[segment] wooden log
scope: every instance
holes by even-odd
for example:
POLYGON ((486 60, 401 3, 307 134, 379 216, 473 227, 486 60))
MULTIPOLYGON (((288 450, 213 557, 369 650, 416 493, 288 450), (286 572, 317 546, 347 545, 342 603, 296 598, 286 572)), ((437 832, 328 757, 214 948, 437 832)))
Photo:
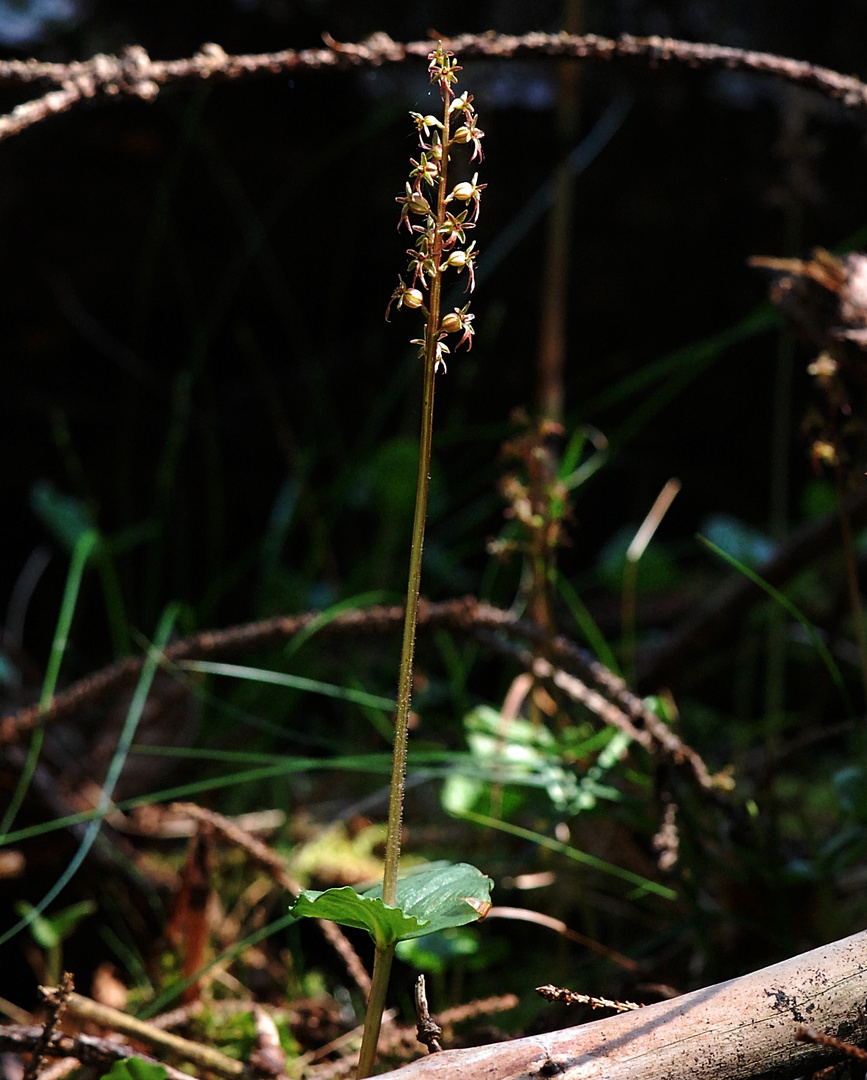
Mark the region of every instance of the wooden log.
POLYGON ((761 970, 669 1000, 579 1026, 503 1043, 439 1052, 381 1076, 394 1080, 696 1080, 779 1080, 811 1072, 835 1057, 827 1047, 797 1041, 798 1028, 807 1027, 856 1044, 867 1040, 867 930, 761 970))

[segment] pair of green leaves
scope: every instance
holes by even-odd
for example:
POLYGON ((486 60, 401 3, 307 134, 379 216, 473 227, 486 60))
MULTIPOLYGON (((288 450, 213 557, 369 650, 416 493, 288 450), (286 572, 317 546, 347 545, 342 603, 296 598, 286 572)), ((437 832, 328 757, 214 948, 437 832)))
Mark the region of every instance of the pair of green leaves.
POLYGON ((398 881, 395 907, 383 903, 381 884, 362 893, 350 887, 332 888, 321 892, 306 890, 299 894, 290 909, 294 916, 328 919, 341 925, 367 930, 378 949, 390 948, 398 942, 424 936, 447 928, 460 926, 484 918, 491 906, 490 895, 493 882, 476 868, 466 863, 452 864, 439 861, 409 872, 398 881))

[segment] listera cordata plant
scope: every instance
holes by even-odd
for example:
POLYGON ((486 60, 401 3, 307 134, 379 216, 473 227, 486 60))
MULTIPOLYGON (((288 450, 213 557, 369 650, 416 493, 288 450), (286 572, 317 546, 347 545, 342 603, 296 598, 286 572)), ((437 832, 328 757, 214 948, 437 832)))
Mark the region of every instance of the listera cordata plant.
POLYGON ((453 56, 438 46, 428 59, 431 83, 438 86, 443 103, 442 118, 411 112, 419 134, 419 151, 401 196, 398 229, 406 228, 413 237, 406 281, 402 276, 385 313, 403 307, 420 311, 424 318, 423 336, 414 340, 423 363, 423 402, 418 475, 397 703, 383 882, 362 893, 350 887, 300 893, 291 910, 298 916, 312 916, 367 930, 376 948, 357 1076, 368 1077, 373 1069, 392 959, 398 942, 475 921, 488 913, 492 881, 468 864, 434 863, 398 876, 407 756, 407 738, 432 443, 434 390, 437 375, 445 374, 449 344, 472 346, 473 327, 469 304, 442 314, 443 285, 448 274, 465 275, 468 293, 474 291, 476 246, 466 238, 477 222, 483 185, 477 177, 449 186, 449 166, 453 149, 472 147, 470 162, 482 161, 481 132, 469 93, 456 94, 457 73, 461 70, 453 56))

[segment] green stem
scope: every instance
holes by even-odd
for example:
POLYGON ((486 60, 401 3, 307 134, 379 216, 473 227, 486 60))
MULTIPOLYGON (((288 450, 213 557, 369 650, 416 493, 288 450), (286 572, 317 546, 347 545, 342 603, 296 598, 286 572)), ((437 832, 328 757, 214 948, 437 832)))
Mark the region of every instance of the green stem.
POLYGON ((395 948, 395 943, 390 946, 376 949, 370 991, 357 1073, 358 1080, 371 1076, 375 1062, 377 1046, 385 1004, 385 1000, 395 948))

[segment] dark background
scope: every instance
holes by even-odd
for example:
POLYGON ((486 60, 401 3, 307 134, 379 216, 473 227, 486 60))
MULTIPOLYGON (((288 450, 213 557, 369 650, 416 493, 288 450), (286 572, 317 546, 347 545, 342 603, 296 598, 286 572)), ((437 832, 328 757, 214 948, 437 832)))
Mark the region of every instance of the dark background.
MULTIPOLYGON (((105 535, 141 528, 121 567, 131 620, 146 633, 167 598, 188 599, 211 624, 251 617, 262 605, 303 608, 369 585, 352 574, 380 537, 382 585, 400 587, 403 557, 380 536, 376 471, 383 442, 416 432, 418 383, 406 341, 418 331, 404 311, 385 324, 381 313, 406 258, 394 215, 415 142, 406 112, 428 100, 423 67, 348 74, 309 74, 162 92, 153 106, 131 101, 88 107, 38 125, 0 147, 4 177, 0 224, 4 271, 2 336, 5 539, 0 593, 7 598, 31 550, 51 539, 28 505, 33 485, 42 479, 86 502, 105 535), (282 550, 286 595, 254 599, 255 553, 282 490, 300 498, 282 550)), ((615 137, 576 182, 566 387, 567 425, 589 420, 611 436, 642 400, 598 411, 597 394, 665 354, 730 328, 763 301, 767 281, 745 265, 749 254, 807 254, 813 245, 843 245, 863 227, 864 119, 814 95, 757 76, 585 63, 581 83, 582 130, 586 133, 619 94, 632 103, 615 137)), ((439 391, 437 455, 441 484, 430 539, 454 552, 425 578, 430 594, 447 595, 477 587, 485 563, 484 540, 499 529, 496 452, 512 409, 533 404, 545 228, 541 222, 499 264, 485 268, 484 253, 551 173, 561 155, 554 128, 555 67, 539 63, 468 63, 465 75, 487 134, 483 215, 475 235, 488 278, 476 293, 476 348, 456 358, 439 391)), ((665 529, 688 538, 709 511, 726 511, 762 528, 768 523, 774 331, 729 349, 622 447, 581 503, 565 569, 580 576, 618 526, 640 520, 664 480, 676 474, 685 486, 665 529)), ((393 4, 93 3, 14 53, 64 61, 140 43, 156 58, 189 56, 207 40, 233 53, 317 45, 323 30, 347 42, 381 29, 403 40, 451 32, 555 30, 562 16, 559 3, 393 4)), ((584 29, 604 34, 656 32, 780 52, 857 74, 867 13, 860 4, 815 5, 693 4, 586 4, 584 29)), ((64 561, 56 558, 32 596, 25 643, 39 657, 53 628, 64 561)), ((805 354, 794 357, 795 406, 791 418, 792 512, 808 472, 796 427, 806 386, 805 354)), ((96 625, 91 640, 75 642, 93 664, 108 647, 96 625)), ((6 107, 27 96, 10 87, 6 107)))
MULTIPOLYGON (((51 644, 68 564, 62 515, 94 521, 115 551, 116 582, 87 574, 62 672, 68 682, 150 637, 165 603, 184 601, 183 631, 315 608, 373 590, 396 600, 405 584, 419 414, 418 318, 401 310, 384 322, 385 305, 407 260, 394 197, 402 193, 417 140, 407 111, 429 109, 427 73, 422 63, 380 71, 312 73, 163 90, 153 105, 129 100, 83 106, 0 144, 2 509, 0 588, 17 673, 5 686, 12 705, 33 699, 51 644), (34 570, 37 552, 52 556, 42 574, 34 570)), ((617 101, 626 112, 616 134, 576 181, 569 293, 565 428, 592 423, 613 440, 609 463, 579 493, 561 565, 608 633, 617 635, 617 594, 605 587, 601 556, 613 536, 638 525, 669 476, 684 485, 659 535, 682 569, 723 577, 693 540, 710 515, 724 513, 767 534, 775 485, 780 486, 790 527, 808 519, 805 496, 814 480, 800 423, 814 392, 805 371, 812 354, 784 340, 769 308, 762 332, 745 334, 701 368, 695 345, 736 328, 766 303, 768 278, 746 265, 749 255, 807 256, 815 245, 846 250, 865 239, 865 118, 813 93, 750 74, 588 62, 582 65, 580 140, 617 101), (627 393, 628 381, 681 349, 670 379, 627 393), (786 462, 771 467, 775 408, 782 408, 786 462), (788 370, 793 400, 782 402, 788 370)), ((480 250, 474 348, 450 357, 448 375, 438 380, 433 494, 423 588, 434 599, 474 592, 508 606, 517 592, 519 567, 493 574, 485 542, 503 526, 500 449, 516 406, 533 412, 545 247, 545 222, 538 223, 505 257, 485 259, 568 150, 557 138, 557 66, 543 61, 466 63, 461 86, 472 91, 485 138, 482 212, 474 237, 480 250)), ((322 31, 349 43, 383 30, 399 41, 473 31, 557 30, 563 17, 560 3, 152 2, 0 5, 0 34, 8 55, 66 61, 142 44, 154 58, 186 57, 211 40, 231 53, 320 46, 322 31)), ((605 35, 655 33, 775 52, 866 77, 867 6, 859 3, 588 3, 583 29, 605 35)), ((705 698, 723 715, 736 712, 738 689, 728 669, 705 698)), ((734 947, 718 961, 725 974, 757 961, 758 953, 734 947)), ((696 708, 693 733, 733 741, 696 708)), ((7 111, 31 93, 0 86, 0 108, 7 111)), ((44 888, 53 883, 61 858, 44 866, 44 888)), ((753 925, 776 926, 777 913, 762 912, 753 925)), ((776 941, 767 951, 778 959, 791 944, 776 941)), ((488 700, 503 688, 497 673, 488 700)))

